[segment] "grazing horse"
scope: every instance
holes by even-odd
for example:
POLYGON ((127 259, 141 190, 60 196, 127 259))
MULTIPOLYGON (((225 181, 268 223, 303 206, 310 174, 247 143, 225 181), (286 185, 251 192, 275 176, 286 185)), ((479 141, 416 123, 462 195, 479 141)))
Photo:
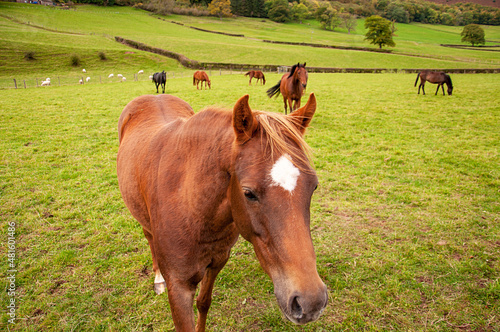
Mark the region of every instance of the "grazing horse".
POLYGON ((166 78, 166 74, 165 71, 160 72, 162 73, 158 72, 154 74, 153 75, 152 81, 154 82, 157 89, 157 94, 158 92, 158 88, 161 84, 162 88, 162 93, 165 93, 166 78))
POLYGON ((423 95, 425 95, 425 89, 424 91, 425 82, 427 81, 434 84, 438 84, 437 89, 435 94, 436 96, 440 86, 442 89, 443 95, 445 95, 443 84, 447 84, 447 91, 448 95, 452 95, 453 87, 451 79, 449 75, 442 71, 438 72, 426 70, 420 72, 417 76, 414 87, 415 85, 415 88, 420 77, 420 84, 418 90, 418 94, 420 94, 420 88, 422 88, 423 95))
POLYGON ((203 90, 203 83, 205 83, 205 91, 208 83, 208 86, 210 90, 211 88, 211 82, 206 72, 204 71, 196 71, 193 76, 193 85, 197 85, 197 89, 199 89, 198 85, 201 81, 201 87, 203 90))
POLYGON ((301 98, 307 85, 308 75, 306 68, 305 70, 306 63, 302 64, 298 63, 292 67, 289 73, 285 73, 282 77, 280 81, 274 86, 267 90, 267 94, 270 98, 275 95, 282 94, 284 103, 285 113, 287 115, 287 104, 291 113, 300 107, 301 102, 301 98), (292 106, 292 100, 293 102, 293 109, 292 106))
POLYGON ((260 79, 261 81, 261 85, 265 85, 266 79, 265 81, 265 77, 262 71, 257 70, 253 70, 246 73, 245 76, 249 75, 250 79, 249 80, 249 85, 251 85, 251 82, 253 78, 255 78, 257 79, 256 83, 257 85, 260 79))
POLYGON ((167 290, 173 320, 177 331, 195 331, 194 301, 197 285, 202 282, 196 301, 198 312, 196 332, 204 331, 215 279, 230 257, 230 251, 240 235, 252 244, 260 265, 272 280, 277 301, 284 315, 295 324, 303 324, 319 319, 328 301, 327 290, 316 269, 316 259, 310 232, 310 207, 311 197, 318 183, 316 174, 309 162, 309 148, 302 137, 316 110, 316 98, 312 93, 306 105, 289 115, 250 110, 248 94, 237 100, 232 112, 211 107, 195 114, 188 103, 171 95, 150 95, 137 97, 124 108, 118 123, 119 143, 117 170, 120 190, 126 206, 141 225, 150 246, 155 276, 154 290, 159 294, 167 290))

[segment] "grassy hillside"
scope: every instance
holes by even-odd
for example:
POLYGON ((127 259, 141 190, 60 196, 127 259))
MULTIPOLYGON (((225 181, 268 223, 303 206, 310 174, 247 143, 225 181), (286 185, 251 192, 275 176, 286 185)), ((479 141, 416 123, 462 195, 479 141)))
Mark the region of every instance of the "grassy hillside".
MULTIPOLYGON (((63 10, 55 8, 13 3, 0 3, 0 25, 2 32, 0 39, 0 76, 26 75, 52 75, 58 73, 78 73, 82 67, 87 67, 104 75, 112 70, 124 70, 133 66, 151 73, 160 70, 182 70, 177 63, 161 57, 130 49, 113 41, 116 35, 182 54, 194 60, 208 62, 250 63, 258 65, 271 64, 286 65, 306 60, 308 65, 317 67, 448 68, 474 68, 497 67, 500 63, 500 52, 488 52, 472 50, 458 50, 441 47, 440 43, 459 43, 461 28, 420 25, 415 24, 409 25, 399 24, 395 39, 397 45, 393 54, 301 47, 263 43, 263 39, 270 40, 317 43, 331 45, 371 47, 364 39, 363 21, 359 20, 357 32, 349 34, 343 31, 333 32, 320 29, 314 20, 305 24, 280 24, 270 21, 245 18, 231 19, 199 18, 179 16, 172 16, 159 19, 142 10, 126 7, 111 7, 77 6, 75 10, 63 10), (190 29, 189 25, 217 31, 245 34, 244 38, 208 33, 190 29), (74 54, 81 58, 81 67, 71 68, 69 57, 74 54), (32 50, 36 57, 36 61, 25 61, 24 54, 32 50), (100 61, 97 55, 100 51, 105 53, 110 61, 100 61), (169 21, 186 24, 182 26, 169 21)), ((488 27, 486 36, 490 40, 500 41, 500 27, 488 27)))

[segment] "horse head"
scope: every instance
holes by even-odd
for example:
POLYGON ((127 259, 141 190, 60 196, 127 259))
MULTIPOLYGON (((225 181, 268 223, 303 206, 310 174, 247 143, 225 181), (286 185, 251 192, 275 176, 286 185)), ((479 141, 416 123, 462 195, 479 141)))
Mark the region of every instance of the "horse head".
POLYGON ((327 290, 317 272, 315 255, 310 232, 310 205, 312 195, 318 183, 317 177, 309 162, 307 145, 303 139, 303 135, 313 116, 316 109, 316 99, 312 93, 306 105, 287 116, 278 113, 252 112, 248 103, 248 95, 239 99, 233 109, 233 127, 235 134, 235 139, 233 144, 230 194, 233 219, 241 235, 252 244, 260 264, 272 280, 277 301, 284 315, 291 321, 297 324, 304 324, 317 319, 322 313, 328 301, 327 290))
POLYGON ((448 74, 445 74, 446 81, 447 87, 447 91, 448 95, 452 95, 453 87, 452 83, 451 78, 448 74))
POLYGON ((304 90, 307 86, 308 76, 307 70, 305 69, 306 63, 302 64, 298 63, 296 65, 292 66, 291 72, 289 76, 289 77, 293 77, 293 78, 296 83, 301 85, 304 90))

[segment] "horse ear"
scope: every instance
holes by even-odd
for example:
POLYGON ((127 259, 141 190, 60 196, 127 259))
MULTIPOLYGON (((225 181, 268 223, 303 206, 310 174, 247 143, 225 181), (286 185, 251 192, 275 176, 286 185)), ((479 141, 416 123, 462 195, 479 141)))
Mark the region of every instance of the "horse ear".
POLYGON ((316 99, 314 93, 311 93, 307 102, 304 106, 291 113, 288 117, 291 117, 293 123, 297 124, 297 128, 303 136, 306 129, 309 125, 315 113, 316 109, 316 104, 317 106, 316 99))
POLYGON ((306 67, 306 63, 305 61, 303 67, 305 68, 306 67))
POLYGON ((257 121, 254 116, 251 110, 248 102, 249 98, 249 95, 245 95, 238 100, 235 105, 233 111, 233 127, 236 137, 236 141, 241 144, 245 143, 247 141, 252 137, 254 132, 257 127, 257 121))

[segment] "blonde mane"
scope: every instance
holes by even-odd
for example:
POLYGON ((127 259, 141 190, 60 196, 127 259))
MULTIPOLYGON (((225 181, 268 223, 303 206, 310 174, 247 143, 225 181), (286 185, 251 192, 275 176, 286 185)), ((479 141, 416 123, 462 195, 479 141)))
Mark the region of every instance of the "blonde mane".
POLYGON ((293 164, 303 171, 307 171, 306 166, 311 164, 312 150, 303 137, 296 124, 290 121, 290 117, 279 113, 274 113, 259 111, 253 111, 262 128, 265 136, 267 137, 268 145, 271 151, 271 157, 274 161, 275 152, 278 156, 285 155, 289 155, 293 164), (290 139, 298 148, 289 144, 290 139))

